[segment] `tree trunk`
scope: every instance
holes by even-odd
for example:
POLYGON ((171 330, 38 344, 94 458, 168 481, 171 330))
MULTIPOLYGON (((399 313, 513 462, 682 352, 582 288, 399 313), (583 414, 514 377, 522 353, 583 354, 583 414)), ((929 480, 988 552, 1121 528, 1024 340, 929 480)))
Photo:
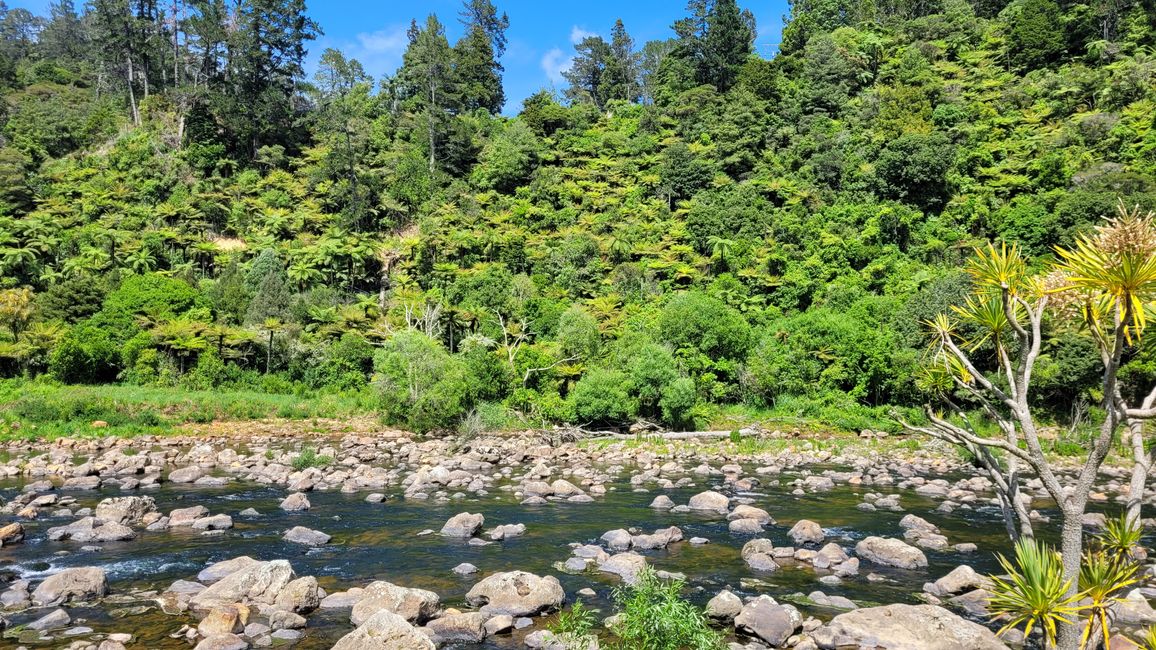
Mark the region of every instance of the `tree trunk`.
MULTIPOLYGON (((1061 539, 1061 557, 1064 580, 1070 581, 1066 594, 1069 598, 1075 596, 1078 592, 1079 573, 1082 553, 1082 538, 1083 532, 1081 518, 1084 508, 1075 508, 1069 505, 1062 508, 1063 515, 1061 539)), ((1057 650, 1079 650, 1080 634, 1080 623, 1078 621, 1069 624, 1059 623, 1058 628, 1057 650)))
POLYGON ((1141 510, 1147 478, 1152 468, 1153 456, 1144 449, 1143 423, 1135 419, 1128 423, 1134 462, 1129 485, 1129 494, 1126 506, 1127 520, 1135 524, 1141 519, 1141 510))
POLYGON ((140 116, 135 96, 134 87, 134 68, 131 56, 127 57, 127 71, 128 89, 134 126, 140 126, 140 116))

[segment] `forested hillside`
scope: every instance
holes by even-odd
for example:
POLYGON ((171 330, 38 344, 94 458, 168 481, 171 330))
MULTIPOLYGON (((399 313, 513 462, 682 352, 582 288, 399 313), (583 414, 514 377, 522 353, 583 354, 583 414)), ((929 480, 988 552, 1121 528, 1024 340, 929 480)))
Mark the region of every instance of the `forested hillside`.
MULTIPOLYGON (((565 91, 530 96, 515 117, 502 117, 501 57, 509 18, 487 0, 466 0, 464 37, 451 44, 437 16, 415 20, 402 67, 386 79, 369 78, 359 63, 329 49, 314 76, 304 73, 305 49, 322 28, 306 18, 303 0, 95 0, 80 13, 64 0, 43 17, 0 8, 0 320, 0 373, 78 383, 120 382, 283 392, 373 391, 387 420, 419 430, 567 423, 622 426, 639 418, 673 427, 707 426, 722 413, 758 408, 844 427, 877 426, 890 407, 922 404, 915 371, 926 346, 922 322, 962 299, 968 284, 958 267, 977 243, 1003 239, 1041 260, 1124 203, 1156 209, 1156 1, 1068 2, 1049 0, 794 1, 778 54, 770 61, 753 54, 754 17, 731 0, 692 0, 667 40, 635 44, 621 22, 578 44, 565 91)), ((1036 370, 1038 403, 1062 414, 1098 389, 1097 353, 1087 340, 1056 330, 1036 370)), ((1156 359, 1138 350, 1125 372, 1156 379, 1156 359)))

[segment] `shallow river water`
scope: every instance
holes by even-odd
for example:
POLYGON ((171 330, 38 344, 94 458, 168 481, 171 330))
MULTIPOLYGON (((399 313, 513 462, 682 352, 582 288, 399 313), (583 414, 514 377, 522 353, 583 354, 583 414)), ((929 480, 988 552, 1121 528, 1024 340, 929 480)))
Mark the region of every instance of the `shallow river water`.
MULTIPOLYGON (((886 486, 854 487, 839 484, 833 490, 793 497, 792 475, 785 472, 753 492, 740 494, 778 520, 763 533, 778 546, 791 545, 786 531, 801 517, 819 522, 832 540, 848 549, 865 536, 903 537, 898 522, 909 511, 938 525, 951 543, 974 542, 980 550, 971 554, 928 551, 929 569, 905 571, 863 564, 860 575, 837 586, 821 585, 811 567, 787 568, 771 574, 757 574, 744 564, 738 550, 754 536, 730 534, 724 517, 648 509, 655 495, 665 493, 677 503, 686 503, 690 496, 720 482, 721 478, 697 478, 694 486, 671 490, 633 491, 625 474, 593 503, 553 503, 523 507, 510 492, 496 490, 483 497, 467 497, 446 502, 404 499, 396 488, 382 504, 365 503, 365 493, 310 492, 311 510, 297 513, 282 512, 277 506, 286 493, 282 487, 235 482, 219 489, 168 484, 142 493, 153 496, 160 512, 199 504, 234 517, 235 528, 213 537, 187 529, 140 533, 134 541, 101 544, 100 551, 82 551, 80 543, 47 541, 44 531, 75 519, 46 516, 27 523, 28 539, 22 545, 0 548, 0 571, 35 581, 59 568, 96 565, 106 568, 112 595, 143 589, 163 590, 176 579, 192 580, 205 565, 245 554, 260 560, 288 558, 298 575, 314 575, 330 593, 380 580, 435 591, 446 606, 463 606, 465 592, 482 577, 494 572, 517 569, 559 577, 571 602, 579 589, 591 587, 598 596, 584 601, 607 616, 617 576, 594 572, 568 576, 553 567, 570 556, 570 542, 593 543, 608 529, 639 527, 648 533, 659 527, 680 526, 686 540, 698 535, 712 541, 700 546, 681 541, 664 550, 643 552, 655 568, 687 574, 688 597, 701 604, 725 587, 742 596, 767 593, 779 599, 816 590, 846 596, 861 605, 912 601, 922 586, 964 562, 985 573, 996 569, 993 551, 1006 551, 1007 542, 997 509, 985 506, 944 515, 932 511, 939 503, 906 490, 886 486), (418 531, 440 528, 447 518, 464 511, 484 513, 487 527, 518 522, 528 527, 524 536, 480 547, 435 535, 417 536, 418 531), (333 535, 330 545, 312 549, 280 540, 282 532, 298 524, 333 535), (901 494, 904 512, 863 512, 855 508, 866 491, 901 494), (478 575, 459 577, 450 570, 463 561, 478 566, 478 575), (262 515, 245 518, 237 514, 250 506, 262 515), (886 582, 868 582, 869 571, 885 576, 886 582)), ((74 622, 102 632, 130 632, 138 638, 132 647, 189 648, 187 641, 168 638, 192 618, 167 616, 157 610, 117 619, 108 613, 121 605, 104 604, 100 609, 70 609, 74 622)), ((309 616, 309 628, 298 649, 326 648, 351 629, 347 610, 321 610, 309 616)), ((491 637, 484 645, 447 646, 467 648, 520 648, 520 635, 491 637)), ((123 495, 118 489, 98 492, 74 492, 78 507, 93 506, 103 497, 123 495)), ((826 619, 839 612, 802 605, 803 613, 826 619)), ((0 484, 0 497, 9 498, 20 490, 19 483, 0 484)), ((12 617, 15 626, 43 614, 43 610, 12 617)))

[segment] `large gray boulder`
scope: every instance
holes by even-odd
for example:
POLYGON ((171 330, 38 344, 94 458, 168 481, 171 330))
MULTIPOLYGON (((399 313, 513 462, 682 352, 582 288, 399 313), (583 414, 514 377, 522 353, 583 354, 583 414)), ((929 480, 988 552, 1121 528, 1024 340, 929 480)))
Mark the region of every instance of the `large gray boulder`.
POLYGON ((484 525, 485 520, 483 514, 473 514, 466 512, 451 517, 444 525, 440 532, 441 535, 449 537, 466 538, 471 537, 481 530, 484 525))
POLYGON ((859 541, 855 549, 856 555, 865 560, 881 565, 907 569, 925 568, 929 565, 927 559, 922 551, 900 540, 892 538, 883 538, 872 536, 859 541))
POLYGON ((333 646, 330 650, 436 650, 433 642, 425 635, 410 624, 403 618, 387 610, 381 610, 374 614, 359 627, 343 637, 333 646))
POLYGON ((321 531, 314 530, 303 526, 295 526, 284 533, 282 538, 286 541, 309 546, 319 546, 327 544, 331 540, 331 536, 321 531))
POLYGON ((774 647, 781 647, 802 625, 803 619, 801 613, 792 605, 781 605, 768 595, 761 595, 745 605, 734 620, 736 630, 764 641, 774 647))
POLYGON ((689 501, 688 506, 691 510, 702 511, 711 511, 719 513, 727 513, 729 509, 729 501, 728 497, 716 491, 710 490, 692 496, 689 501))
POLYGON ((120 524, 132 525, 139 524, 144 516, 156 511, 156 504, 152 497, 145 496, 108 497, 97 504, 94 514, 96 518, 120 524))
POLYGON ((1006 646, 986 627, 966 620, 941 607, 930 605, 914 605, 895 604, 885 606, 861 609, 837 615, 829 624, 814 631, 811 636, 821 650, 831 650, 847 648, 870 648, 874 650, 1008 650, 1006 646))
POLYGON ((65 569, 46 578, 35 590, 32 595, 32 602, 38 606, 56 605, 74 601, 87 601, 102 597, 108 593, 107 578, 104 569, 97 567, 82 567, 65 569))
POLYGON ((479 643, 484 640, 487 634, 485 626, 487 621, 491 620, 491 615, 481 612, 465 612, 448 614, 428 622, 426 628, 439 643, 461 642, 470 643, 479 643))
POLYGON ((788 535, 797 546, 802 546, 806 544, 819 544, 825 540, 825 534, 822 528, 818 523, 806 519, 802 519, 795 523, 788 533, 788 535))
POLYGON ((967 565, 960 565, 944 576, 932 583, 925 584, 924 591, 941 598, 977 589, 991 589, 992 583, 990 579, 980 574, 967 565))
POLYGON ((374 581, 361 592, 360 600, 352 607, 351 622, 355 625, 362 625, 378 612, 384 610, 400 616, 409 623, 422 624, 437 614, 440 604, 439 596, 434 592, 422 589, 402 587, 385 581, 374 581))
POLYGON ((267 604, 273 604, 277 596, 295 577, 293 570, 287 560, 274 560, 255 563, 226 576, 192 597, 189 602, 190 608, 200 611, 206 611, 218 606, 251 602, 267 604))
POLYGON ((550 576, 541 577, 524 571, 509 571, 495 574, 487 577, 470 589, 466 596, 466 600, 470 605, 490 614, 506 614, 512 616, 530 616, 558 609, 565 601, 565 593, 557 578, 550 576))
POLYGON ((216 582, 231 574, 259 563, 258 561, 248 556, 241 556, 215 563, 207 567, 197 574, 197 581, 206 584, 216 582))

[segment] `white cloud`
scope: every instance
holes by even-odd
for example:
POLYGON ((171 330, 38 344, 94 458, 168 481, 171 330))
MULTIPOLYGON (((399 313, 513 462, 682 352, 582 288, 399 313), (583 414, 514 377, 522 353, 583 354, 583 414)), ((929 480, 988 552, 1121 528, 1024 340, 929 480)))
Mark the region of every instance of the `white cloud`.
POLYGON ((576 45, 586 38, 589 37, 597 36, 597 34, 586 30, 576 25, 571 28, 570 39, 571 43, 576 45))
POLYGON ((560 83, 564 80, 563 73, 571 68, 572 62, 572 57, 568 56, 559 48, 555 47, 546 52, 543 56, 540 63, 541 67, 551 82, 556 83, 560 83))
POLYGON ((328 48, 339 50, 348 58, 358 60, 369 74, 376 80, 388 74, 393 75, 401 63, 404 52, 408 45, 407 25, 400 24, 386 27, 375 31, 357 33, 353 40, 337 40, 324 37, 320 39, 315 47, 311 47, 307 68, 311 74, 317 67, 321 52, 328 48))

